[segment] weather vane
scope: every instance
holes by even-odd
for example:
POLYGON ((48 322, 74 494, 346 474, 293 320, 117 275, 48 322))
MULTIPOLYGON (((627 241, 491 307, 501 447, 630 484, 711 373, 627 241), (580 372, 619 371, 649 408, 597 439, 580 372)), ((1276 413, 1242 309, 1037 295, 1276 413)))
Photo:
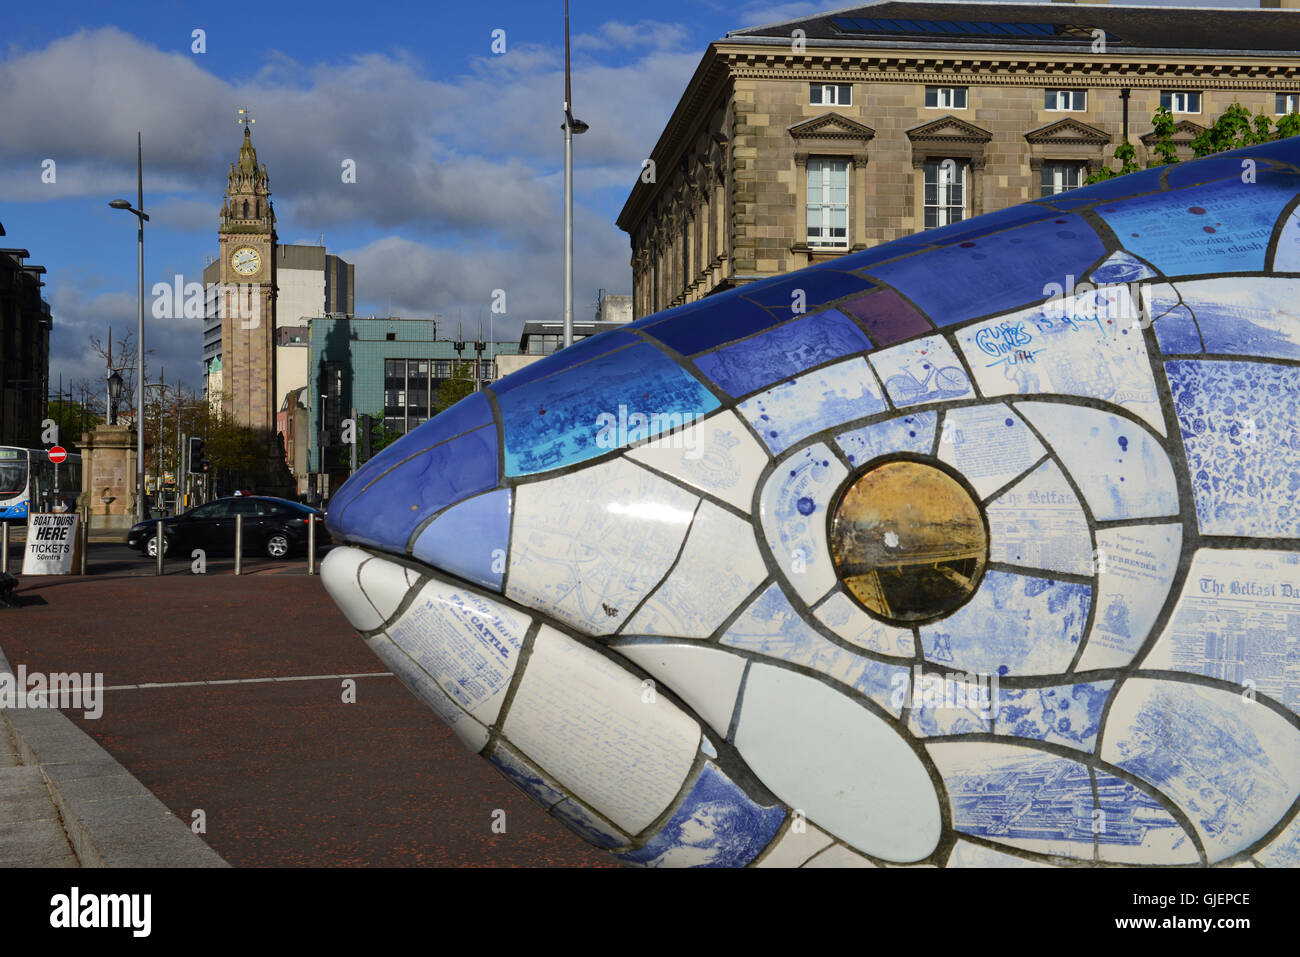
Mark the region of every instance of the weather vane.
POLYGON ((237 124, 244 125, 248 125, 250 129, 255 122, 250 110, 241 107, 238 111, 237 124))

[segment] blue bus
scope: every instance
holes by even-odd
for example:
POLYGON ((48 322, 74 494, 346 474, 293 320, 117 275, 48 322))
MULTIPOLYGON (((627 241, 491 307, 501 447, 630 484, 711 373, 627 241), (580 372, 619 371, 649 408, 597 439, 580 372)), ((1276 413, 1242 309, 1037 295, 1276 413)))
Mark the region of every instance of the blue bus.
POLYGON ((47 450, 0 446, 0 521, 26 521, 31 511, 58 512, 75 510, 82 483, 80 455, 68 454, 64 462, 56 465, 50 461, 47 450))

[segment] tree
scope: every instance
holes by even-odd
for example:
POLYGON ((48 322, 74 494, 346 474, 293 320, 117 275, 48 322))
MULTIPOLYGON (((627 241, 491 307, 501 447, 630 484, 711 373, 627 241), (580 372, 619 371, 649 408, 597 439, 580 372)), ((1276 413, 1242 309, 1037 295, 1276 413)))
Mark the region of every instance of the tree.
POLYGON ((437 406, 439 412, 443 411, 470 394, 475 391, 475 382, 473 376, 473 364, 468 362, 462 362, 455 365, 452 378, 446 379, 440 382, 437 388, 437 406))

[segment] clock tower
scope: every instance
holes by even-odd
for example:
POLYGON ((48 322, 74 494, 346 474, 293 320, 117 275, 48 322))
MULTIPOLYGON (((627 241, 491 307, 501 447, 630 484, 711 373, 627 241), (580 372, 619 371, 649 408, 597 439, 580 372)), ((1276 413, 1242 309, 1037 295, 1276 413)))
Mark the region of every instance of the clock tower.
POLYGON ((275 339, 276 317, 275 255, 277 238, 265 164, 259 167, 249 125, 245 125, 237 162, 232 164, 220 216, 218 290, 221 321, 222 389, 221 402, 223 413, 265 437, 270 449, 275 435, 275 339))

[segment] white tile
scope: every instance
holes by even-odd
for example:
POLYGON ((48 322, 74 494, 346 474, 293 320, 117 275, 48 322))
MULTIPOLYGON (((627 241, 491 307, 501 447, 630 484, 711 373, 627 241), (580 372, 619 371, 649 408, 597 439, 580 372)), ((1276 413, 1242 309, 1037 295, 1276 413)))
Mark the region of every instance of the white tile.
POLYGON ((1026 471, 1045 454, 1045 449, 1024 422, 1006 404, 995 404, 952 408, 945 411, 938 451, 940 459, 956 468, 973 486, 981 499, 986 498, 1026 471))
POLYGON ((1201 836, 1210 863, 1215 863, 1247 849, 1280 821, 1300 794, 1300 730, 1266 706, 1238 692, 1208 687, 1193 682, 1134 677, 1123 683, 1108 715, 1101 748, 1101 758, 1147 781, 1183 811, 1201 836))
POLYGON ((1033 569, 1043 569, 1083 575, 1092 574, 1093 548, 1086 518, 1073 491, 1054 462, 1048 461, 986 506, 990 534, 990 560, 1033 569))
POLYGON ((836 844, 813 857, 802 866, 806 868, 872 868, 877 867, 870 860, 840 844, 836 844))
POLYGON ((1042 305, 1021 310, 965 327, 955 334, 982 394, 992 396, 1052 393, 1098 399, 1122 407, 1146 421, 1162 435, 1165 427, 1143 334, 1132 326, 1140 311, 1124 286, 1109 286, 1095 293, 1058 300, 1057 306, 1069 318, 1058 318, 1042 305))
POLYGON ((354 628, 360 632, 373 631, 384 622, 363 592, 359 583, 359 568, 371 558, 369 554, 357 548, 346 546, 337 546, 329 551, 321 563, 320 572, 322 583, 331 597, 354 628))
POLYGON ((568 791, 633 835, 648 826, 677 796, 696 758, 700 739, 700 726, 661 695, 646 695, 640 679, 602 655, 543 624, 536 637, 527 667, 504 721, 503 730, 509 741, 568 791))
POLYGON ((366 639, 366 644, 397 677, 406 688, 448 725, 465 747, 471 751, 477 752, 487 745, 489 733, 485 726, 465 713, 415 661, 381 632, 366 639))
POLYGON ((611 649, 634 662, 676 694, 715 730, 723 737, 727 735, 746 661, 743 657, 719 649, 695 645, 655 642, 622 643, 611 649))
POLYGON ((361 566, 359 572, 359 582, 363 592, 382 620, 387 620, 395 613, 411 587, 406 574, 407 570, 404 566, 375 556, 361 566))
POLYGON ((768 461, 768 454, 734 412, 722 409, 686 431, 678 448, 667 442, 635 448, 626 453, 628 457, 679 479, 748 513, 751 509, 758 478, 768 461))
POLYGON ((752 866, 761 868, 796 868, 801 866, 811 857, 824 849, 832 843, 832 838, 805 821, 799 831, 795 831, 793 823, 782 833, 763 857, 752 866))
POLYGON ((767 569, 760 554, 754 526, 705 500, 697 512, 680 559, 662 584, 623 628, 623 634, 694 638, 707 638, 767 576, 767 569))
POLYGON ((747 680, 735 744, 743 758, 764 784, 789 807, 800 809, 821 828, 862 851, 890 861, 911 862, 930 855, 939 840, 941 824, 939 802, 924 765, 899 734, 885 722, 820 681, 774 666, 753 664, 747 680))
POLYGON ((1179 509, 1176 483, 1168 455, 1158 441, 1144 429, 1126 418, 1094 409, 1056 403, 1018 402, 1014 406, 1043 434, 1082 493, 1096 520, 1105 521, 1177 515, 1179 509))
POLYGON ((957 840, 946 865, 949 868, 1010 868, 1033 867, 1050 867, 1051 865, 1017 856, 963 840, 957 840))
POLYGON ((468 589, 430 579, 399 618, 386 629, 389 638, 427 672, 459 706, 486 725, 495 722, 513 676, 530 619, 523 613, 468 589))
POLYGON ((890 400, 896 407, 903 408, 929 403, 976 397, 970 379, 945 337, 935 335, 914 340, 871 354, 870 360, 890 400))
POLYGON ((1256 852, 1255 858, 1266 867, 1284 867, 1293 868, 1300 867, 1300 815, 1293 818, 1280 834, 1256 852))
POLYGON ((836 490, 849 472, 825 445, 818 443, 779 462, 760 493, 760 517, 766 541, 777 563, 797 593, 809 604, 814 604, 836 585, 837 578, 826 541, 827 511, 836 490))
POLYGON ((865 359, 856 357, 845 361, 810 371, 772 387, 739 404, 738 411, 751 423, 763 442, 774 452, 780 453, 804 437, 842 423, 846 423, 885 411, 888 407, 865 359))
MULTIPOLYGON (((1175 524, 1117 527, 1097 530, 1097 611, 1077 671, 1126 666, 1145 641, 1166 599, 1179 562, 1182 539, 1182 525, 1175 524)), ((1196 582, 1194 574, 1187 581, 1196 582)))
POLYGON ((837 589, 815 609, 814 613, 817 618, 840 637, 856 646, 882 654, 896 657, 911 658, 916 654, 913 631, 877 621, 869 615, 841 590, 837 589))
POLYGON ((699 498, 621 457, 549 480, 518 485, 506 594, 511 598, 591 635, 614 634, 642 598, 657 586, 681 549, 699 498))

